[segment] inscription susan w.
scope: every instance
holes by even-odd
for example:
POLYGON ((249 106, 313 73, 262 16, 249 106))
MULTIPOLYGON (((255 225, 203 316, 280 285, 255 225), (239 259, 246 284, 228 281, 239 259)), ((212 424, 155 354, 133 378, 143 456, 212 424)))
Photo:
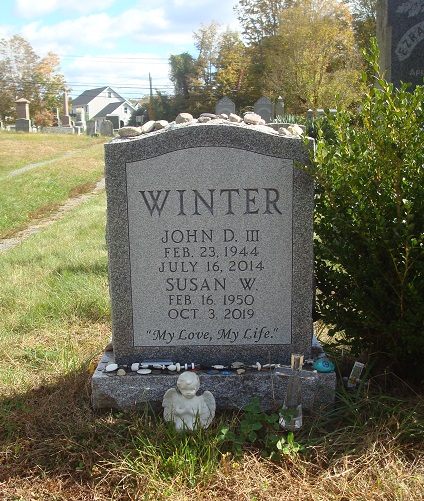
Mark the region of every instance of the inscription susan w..
POLYGON ((278 204, 280 196, 279 190, 275 188, 228 188, 224 189, 208 189, 201 192, 195 189, 191 190, 139 190, 145 205, 150 216, 173 215, 181 216, 192 215, 242 215, 260 215, 282 214, 278 204))

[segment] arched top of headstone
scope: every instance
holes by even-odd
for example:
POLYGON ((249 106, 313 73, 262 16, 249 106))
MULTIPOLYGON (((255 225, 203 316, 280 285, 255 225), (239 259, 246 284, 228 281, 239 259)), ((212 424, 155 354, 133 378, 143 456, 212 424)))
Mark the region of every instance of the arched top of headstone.
POLYGON ((215 113, 218 115, 225 114, 229 115, 233 113, 235 113, 235 106, 234 102, 230 99, 228 97, 224 96, 221 100, 218 101, 215 108, 215 113))
POLYGON ((254 112, 259 115, 267 122, 271 122, 274 118, 274 105, 272 101, 268 98, 264 96, 260 97, 255 103, 254 108, 254 112))

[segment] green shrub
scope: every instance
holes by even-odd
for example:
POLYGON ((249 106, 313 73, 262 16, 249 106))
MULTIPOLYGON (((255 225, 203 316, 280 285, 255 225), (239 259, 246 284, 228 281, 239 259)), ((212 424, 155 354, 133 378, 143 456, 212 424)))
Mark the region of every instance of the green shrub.
POLYGON ((317 183, 316 201, 315 244, 317 291, 317 314, 330 328, 330 335, 352 346, 354 353, 366 350, 388 368, 403 376, 422 378, 422 362, 419 354, 424 352, 424 259, 423 246, 424 224, 424 109, 424 86, 417 86, 414 92, 409 92, 406 85, 396 89, 379 75, 377 49, 375 42, 368 59, 371 68, 363 77, 366 88, 359 112, 355 114, 340 110, 334 116, 327 115, 327 132, 319 131, 313 164, 317 183))

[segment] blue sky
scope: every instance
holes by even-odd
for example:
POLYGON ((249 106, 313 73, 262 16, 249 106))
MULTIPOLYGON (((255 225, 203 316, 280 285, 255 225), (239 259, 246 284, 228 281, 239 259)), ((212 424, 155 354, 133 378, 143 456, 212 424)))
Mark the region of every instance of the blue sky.
POLYGON ((2 2, 0 21, 0 38, 8 38, 16 34, 23 36, 31 45, 39 56, 44 56, 49 50, 60 56, 62 72, 73 91, 70 96, 75 97, 84 90, 109 85, 126 98, 135 98, 148 93, 150 72, 154 88, 172 93, 172 85, 168 79, 169 68, 168 61, 169 55, 187 51, 196 56, 192 35, 202 25, 209 25, 213 20, 237 30, 237 21, 232 8, 237 4, 236 0, 14 0, 2 2))

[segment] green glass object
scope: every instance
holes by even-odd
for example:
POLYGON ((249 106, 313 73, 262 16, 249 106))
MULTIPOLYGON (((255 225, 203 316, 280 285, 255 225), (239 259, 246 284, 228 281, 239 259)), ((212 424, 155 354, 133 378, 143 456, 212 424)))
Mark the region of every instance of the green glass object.
POLYGON ((279 423, 281 427, 289 431, 299 430, 302 426, 302 412, 301 389, 301 370, 303 365, 304 355, 295 353, 291 357, 291 372, 287 386, 287 390, 282 408, 280 410, 280 416, 279 423))

